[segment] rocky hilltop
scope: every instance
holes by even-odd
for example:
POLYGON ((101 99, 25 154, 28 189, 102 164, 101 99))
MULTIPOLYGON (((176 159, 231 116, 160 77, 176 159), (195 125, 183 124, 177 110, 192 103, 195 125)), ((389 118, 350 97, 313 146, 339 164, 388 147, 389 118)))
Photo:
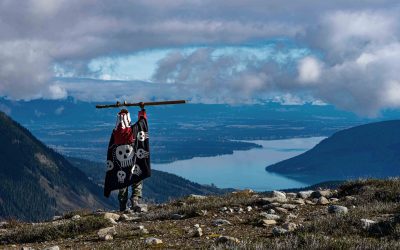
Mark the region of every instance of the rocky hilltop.
POLYGON ((363 180, 347 182, 336 189, 310 190, 288 193, 277 191, 266 193, 256 193, 250 190, 235 192, 220 196, 207 196, 191 195, 185 198, 167 203, 142 206, 142 211, 133 213, 121 213, 109 211, 80 211, 53 218, 53 220, 39 223, 23 223, 16 221, 5 221, 0 224, 0 240, 2 248, 11 249, 127 249, 150 248, 214 248, 221 249, 230 248, 239 249, 244 248, 257 249, 324 249, 328 248, 333 249, 387 249, 400 248, 400 222, 399 209, 400 179, 391 179, 387 180, 363 180))

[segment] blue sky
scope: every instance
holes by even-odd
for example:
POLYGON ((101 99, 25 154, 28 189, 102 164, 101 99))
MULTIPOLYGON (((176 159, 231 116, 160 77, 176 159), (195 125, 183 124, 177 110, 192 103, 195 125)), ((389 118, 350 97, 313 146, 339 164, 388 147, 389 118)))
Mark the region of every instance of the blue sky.
POLYGON ((69 96, 86 101, 113 101, 124 98, 132 100, 184 98, 197 103, 252 103, 273 100, 285 103, 326 103, 366 116, 373 116, 385 109, 396 109, 400 107, 400 77, 398 73, 400 62, 400 2, 393 0, 337 0, 333 1, 289 0, 274 1, 256 0, 243 1, 235 0, 170 0, 105 1, 55 0, 27 0, 23 1, 0 1, 0 96, 13 100, 50 99, 63 99, 69 96))

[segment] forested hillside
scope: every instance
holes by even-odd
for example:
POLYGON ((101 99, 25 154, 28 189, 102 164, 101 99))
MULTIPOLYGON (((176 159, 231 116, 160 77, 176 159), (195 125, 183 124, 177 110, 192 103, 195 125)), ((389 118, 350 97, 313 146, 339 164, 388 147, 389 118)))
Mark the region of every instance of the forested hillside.
POLYGON ((26 129, 15 122, 0 111, 0 218, 16 218, 24 220, 38 220, 48 218, 58 213, 62 213, 66 211, 84 208, 106 208, 111 206, 111 201, 103 198, 102 189, 90 181, 85 174, 73 166, 62 156, 46 146, 38 140, 26 129))

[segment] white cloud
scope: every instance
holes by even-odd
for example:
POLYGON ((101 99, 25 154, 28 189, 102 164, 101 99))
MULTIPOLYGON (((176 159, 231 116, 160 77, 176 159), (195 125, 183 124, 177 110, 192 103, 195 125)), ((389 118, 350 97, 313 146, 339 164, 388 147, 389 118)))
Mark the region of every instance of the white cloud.
MULTIPOLYGON (((384 108, 400 106, 397 100, 400 29, 400 8, 397 0, 353 0, 322 1, 302 0, 296 1, 284 0, 279 2, 259 0, 241 1, 237 0, 215 1, 151 0, 129 1, 115 0, 105 4, 98 0, 83 1, 79 0, 42 0, 10 1, 0 1, 0 95, 13 99, 52 98, 63 98, 68 95, 89 99, 110 97, 111 93, 121 96, 122 91, 134 88, 127 83, 122 88, 117 81, 110 81, 106 91, 90 81, 82 82, 58 82, 54 80, 55 72, 77 78, 95 74, 89 63, 96 59, 137 53, 145 50, 170 48, 178 49, 177 54, 169 54, 160 61, 154 79, 168 84, 143 85, 138 92, 149 98, 155 98, 150 91, 166 98, 180 95, 204 102, 244 102, 271 98, 271 93, 289 93, 293 96, 302 97, 312 95, 315 99, 364 114, 371 115, 384 108), (218 57, 212 52, 216 48, 261 43, 272 39, 285 41, 276 43, 268 53, 272 53, 275 58, 241 54, 235 55, 221 53, 218 57), (299 57, 290 57, 291 46, 304 48, 316 54, 300 54, 308 57, 299 62, 299 57), (202 50, 195 49, 187 55, 179 51, 193 46, 202 50)), ((112 80, 112 74, 100 70, 96 76, 112 80)), ((120 74, 121 79, 134 79, 128 75, 120 74)))
POLYGON ((320 78, 322 67, 321 62, 317 59, 316 58, 311 56, 307 56, 299 61, 298 66, 298 70, 299 74, 298 79, 301 83, 313 83, 317 82, 320 78))

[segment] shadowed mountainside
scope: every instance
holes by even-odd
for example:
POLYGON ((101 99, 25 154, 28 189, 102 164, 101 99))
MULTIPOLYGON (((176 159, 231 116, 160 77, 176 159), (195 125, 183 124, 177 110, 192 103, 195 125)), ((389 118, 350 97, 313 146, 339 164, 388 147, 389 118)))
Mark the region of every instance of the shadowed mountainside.
POLYGON ((375 177, 380 178, 392 176, 396 176, 400 174, 400 120, 387 121, 367 124, 340 131, 321 142, 312 149, 300 155, 269 166, 265 170, 278 173, 298 179, 311 179, 315 182, 319 182, 332 179, 337 180, 352 179, 362 177, 375 177))
POLYGON ((81 171, 73 166, 62 156, 46 146, 38 140, 26 129, 0 111, 0 218, 16 218, 24 220, 38 220, 47 218, 51 218, 54 214, 63 213, 67 211, 85 208, 110 208, 112 201, 103 198, 102 189, 88 179, 86 175, 81 171))

